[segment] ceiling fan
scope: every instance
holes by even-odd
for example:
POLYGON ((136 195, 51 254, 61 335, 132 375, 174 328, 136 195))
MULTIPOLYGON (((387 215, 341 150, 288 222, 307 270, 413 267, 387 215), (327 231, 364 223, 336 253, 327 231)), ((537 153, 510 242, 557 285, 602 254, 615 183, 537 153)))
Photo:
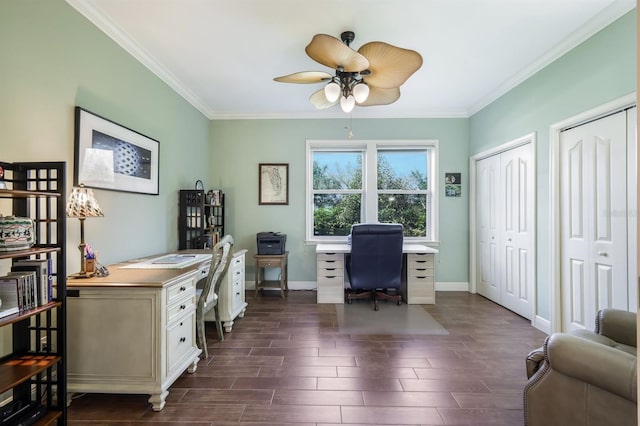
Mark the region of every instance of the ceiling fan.
POLYGON ((335 75, 320 71, 305 71, 274 78, 275 81, 288 83, 309 84, 328 82, 324 88, 313 93, 309 100, 318 110, 334 106, 339 102, 344 112, 351 112, 356 104, 360 106, 386 105, 394 102, 400 98, 399 87, 422 66, 423 61, 421 55, 415 51, 401 48, 382 42, 370 42, 363 45, 356 51, 349 47, 355 36, 354 32, 346 31, 341 34, 341 40, 327 34, 316 34, 305 48, 307 55, 317 62, 335 70, 335 75))

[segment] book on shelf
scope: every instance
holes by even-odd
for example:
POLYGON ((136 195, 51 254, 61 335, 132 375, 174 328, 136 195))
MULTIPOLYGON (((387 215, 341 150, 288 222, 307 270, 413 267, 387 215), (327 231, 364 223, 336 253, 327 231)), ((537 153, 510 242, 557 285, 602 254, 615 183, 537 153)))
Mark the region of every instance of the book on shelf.
POLYGON ((37 279, 37 296, 38 306, 45 305, 51 301, 51 298, 49 288, 50 283, 49 263, 49 259, 30 259, 26 260, 19 260, 15 261, 11 269, 13 272, 26 271, 31 271, 35 272, 37 279))
POLYGON ((0 278, 0 299, 4 302, 11 303, 6 307, 13 307, 16 299, 15 307, 16 305, 21 312, 38 307, 37 300, 37 281, 35 272, 31 271, 25 271, 21 272, 12 272, 0 278))

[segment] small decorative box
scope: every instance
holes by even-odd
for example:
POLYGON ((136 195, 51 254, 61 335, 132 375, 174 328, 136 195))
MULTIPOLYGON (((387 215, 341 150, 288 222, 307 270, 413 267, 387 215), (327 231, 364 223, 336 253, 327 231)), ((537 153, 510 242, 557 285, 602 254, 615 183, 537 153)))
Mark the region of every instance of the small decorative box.
POLYGON ((33 245, 35 241, 34 236, 34 223, 31 218, 8 216, 0 216, 0 251, 5 251, 22 250, 27 249, 33 245))

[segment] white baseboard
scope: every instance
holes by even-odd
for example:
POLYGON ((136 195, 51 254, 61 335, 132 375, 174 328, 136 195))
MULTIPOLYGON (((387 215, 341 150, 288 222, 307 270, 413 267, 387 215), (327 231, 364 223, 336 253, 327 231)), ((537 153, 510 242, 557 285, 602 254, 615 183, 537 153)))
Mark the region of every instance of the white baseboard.
MULTIPOLYGON (((436 282, 436 291, 469 291, 469 282, 436 282)), ((289 281, 288 284, 290 290, 317 290, 317 281, 289 281)), ((255 290, 255 281, 246 281, 245 286, 246 290, 255 290)))
POLYGON ((468 293, 470 287, 468 282, 436 282, 435 286, 436 291, 467 291, 468 293))
MULTIPOLYGON (((317 290, 317 283, 314 281, 288 281, 288 288, 291 290, 317 290)), ((255 281, 245 281, 245 290, 255 290, 255 281)))
POLYGON ((549 335, 551 334, 551 326, 550 321, 539 316, 535 316, 534 319, 532 323, 533 327, 549 335))

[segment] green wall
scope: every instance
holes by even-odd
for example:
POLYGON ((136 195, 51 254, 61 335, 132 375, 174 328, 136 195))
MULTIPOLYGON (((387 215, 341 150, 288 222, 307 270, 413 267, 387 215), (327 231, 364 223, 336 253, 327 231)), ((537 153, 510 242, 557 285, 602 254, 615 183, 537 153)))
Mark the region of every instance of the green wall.
MULTIPOLYGON (((106 217, 86 222, 87 241, 98 250, 101 262, 110 263, 134 257, 173 250, 177 247, 177 195, 180 188, 191 188, 196 179, 202 179, 207 187, 219 187, 227 193, 226 230, 234 235, 238 247, 249 249, 247 273, 249 281, 253 273, 251 257, 255 252, 255 233, 268 230, 287 232, 291 281, 315 282, 315 246, 304 246, 305 139, 346 139, 349 119, 299 120, 218 120, 210 121, 63 0, 1 0, 0 9, 0 159, 4 161, 68 161, 68 190, 72 187, 74 107, 78 105, 160 141, 160 196, 153 196, 101 190, 95 191, 106 217), (290 204, 286 206, 258 206, 257 186, 259 162, 284 162, 290 164, 290 204)), ((355 139, 436 139, 440 140, 439 189, 445 172, 462 172, 463 196, 458 198, 439 197, 440 253, 437 258, 437 282, 446 283, 468 282, 469 156, 534 131, 537 136, 537 255, 538 315, 549 319, 549 134, 549 125, 636 90, 635 17, 631 12, 470 118, 434 119, 353 119, 355 139)), ((68 225, 69 272, 80 269, 74 251, 79 239, 79 224, 70 218, 68 225)), ((4 206, 0 201, 0 213, 8 214, 4 206)))
POLYGON ((621 18, 527 80, 470 118, 469 154, 473 155, 532 132, 536 132, 537 202, 537 315, 550 320, 550 297, 551 282, 549 254, 551 250, 550 233, 550 221, 549 126, 605 103, 636 91, 636 18, 634 10, 621 18))
MULTIPOLYGON (((207 177, 209 150, 209 120, 63 0, 1 0, 0 5, 0 159, 4 161, 67 161, 68 192, 73 184, 74 109, 77 105, 160 141, 160 196, 155 196, 100 190, 95 190, 96 194, 106 217, 86 220, 86 240, 97 250, 101 263, 107 263, 177 249, 177 210, 178 188, 192 188, 195 180, 207 177)), ((68 219, 68 272, 79 271, 79 255, 76 248, 79 242, 79 221, 68 219)), ((11 214, 6 204, 0 204, 0 214, 11 214)))
MULTIPOLYGON (((345 127, 350 125, 350 120, 346 119, 304 120, 216 120, 211 123, 212 152, 214 160, 211 167, 211 180, 226 192, 226 231, 234 234, 237 246, 249 249, 248 260, 255 254, 257 231, 279 231, 287 234, 287 248, 290 252, 289 273, 291 281, 316 281, 315 245, 304 245, 305 231, 305 145, 307 139, 343 140, 347 138, 345 127), (290 201, 288 206, 258 206, 258 164, 263 162, 290 163, 290 201)), ((440 225, 439 230, 440 245, 436 268, 436 281, 468 283, 468 119, 353 119, 354 139, 438 139, 440 153, 438 185, 440 191, 439 208, 440 225), (442 185, 445 172, 462 172, 463 196, 459 198, 444 197, 442 185)), ((250 281, 253 271, 253 262, 247 261, 247 276, 250 281)))

